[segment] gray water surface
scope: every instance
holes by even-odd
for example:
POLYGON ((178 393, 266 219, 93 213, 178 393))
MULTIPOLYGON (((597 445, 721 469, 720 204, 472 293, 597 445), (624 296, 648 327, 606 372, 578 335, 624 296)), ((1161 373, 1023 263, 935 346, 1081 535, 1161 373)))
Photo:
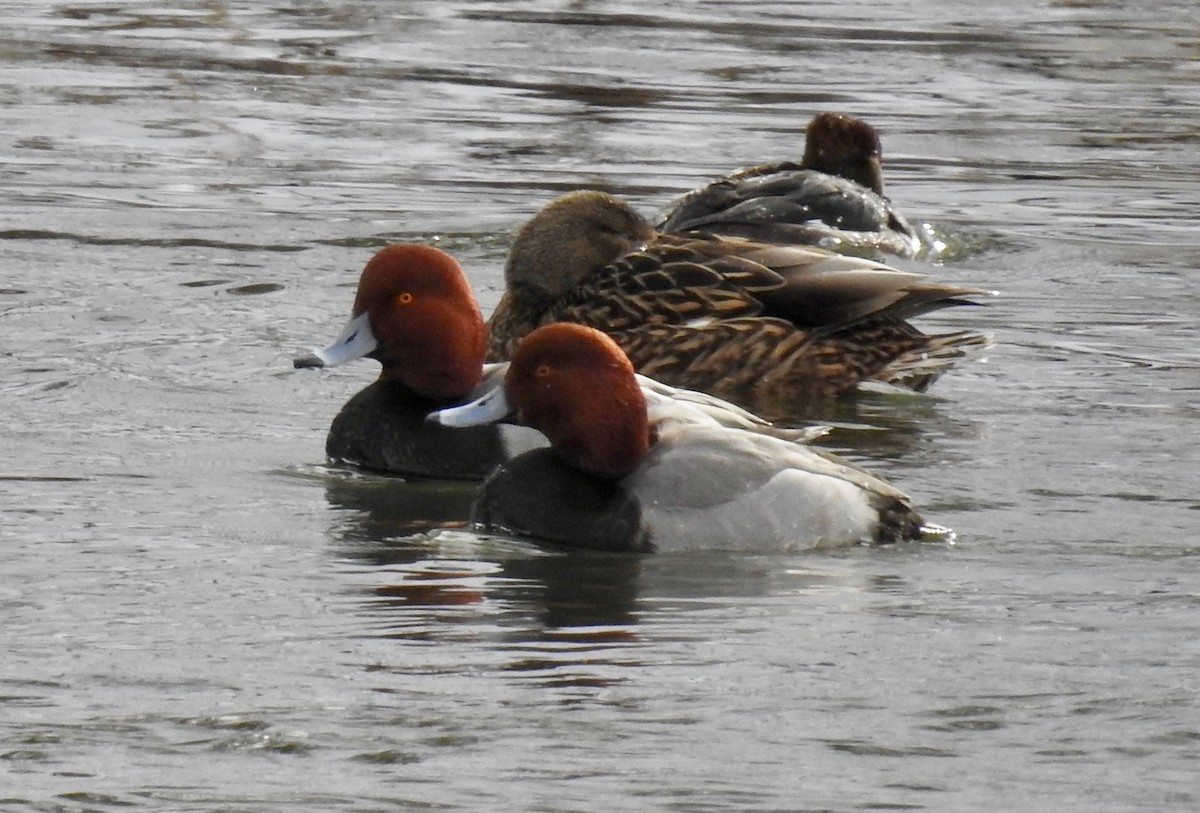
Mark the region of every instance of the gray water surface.
POLYGON ((0 393, 0 811, 769 810, 1191 811, 1200 807, 1200 454, 1195 432, 1200 411, 1200 9, 1192 2, 1035 2, 994 9, 940 1, 812 3, 211 2, 179 5, 118 3, 4 4, 0 48, 0 393), (321 373, 291 370, 290 357, 331 337, 347 316, 359 270, 377 247, 396 240, 436 241, 462 260, 486 311, 496 302, 510 233, 555 194, 586 184, 620 193, 649 214, 682 192, 738 165, 798 155, 807 118, 825 108, 864 116, 882 131, 889 196, 911 220, 929 223, 948 248, 930 269, 938 278, 1000 290, 992 305, 927 317, 930 329, 987 328, 997 347, 943 379, 928 397, 871 393, 846 406, 832 446, 908 490, 932 521, 955 528, 959 542, 816 554, 613 557, 562 554, 465 530, 470 488, 360 476, 324 465, 323 436, 339 406, 376 375, 370 362, 321 373))

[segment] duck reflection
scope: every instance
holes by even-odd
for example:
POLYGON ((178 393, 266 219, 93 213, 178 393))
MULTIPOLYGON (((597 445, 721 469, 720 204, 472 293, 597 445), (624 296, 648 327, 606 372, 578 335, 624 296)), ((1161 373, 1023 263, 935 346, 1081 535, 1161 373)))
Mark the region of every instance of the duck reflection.
MULTIPOLYGON (((853 397, 841 399, 829 405, 818 420, 834 428, 814 444, 853 459, 902 462, 941 456, 947 452, 945 440, 977 439, 981 428, 980 423, 969 416, 953 414, 956 406, 937 396, 901 392, 891 388, 858 391, 853 397)), ((800 420, 783 418, 775 422, 781 425, 802 425, 800 420)))
POLYGON ((329 477, 325 494, 339 517, 334 529, 337 552, 350 567, 344 577, 356 585, 353 607, 365 634, 405 644, 438 645, 398 656, 394 665, 372 664, 369 668, 407 674, 432 669, 460 670, 465 657, 479 669, 500 671, 512 679, 561 692, 561 702, 589 702, 595 691, 636 679, 629 667, 643 664, 659 650, 644 644, 663 636, 703 636, 712 613, 741 613, 747 604, 782 595, 822 603, 896 590, 896 577, 879 575, 875 550, 860 548, 813 556, 703 551, 684 554, 633 554, 560 549, 473 531, 466 526, 473 489, 469 484, 357 476, 329 477))
MULTIPOLYGON (((374 567, 386 580, 367 589, 370 612, 408 615, 423 610, 488 606, 487 611, 516 612, 528 619, 530 612, 546 627, 618 627, 636 623, 637 584, 642 557, 548 549, 517 540, 476 534, 466 530, 476 484, 456 482, 364 476, 330 478, 326 484, 326 499, 337 511, 338 521, 333 529, 345 558, 374 567)), ((411 617, 400 621, 405 634, 412 632, 411 617)))
POLYGON ((334 469, 325 480, 327 502, 336 510, 337 520, 333 532, 352 558, 370 558, 382 565, 408 560, 402 549, 386 543, 428 532, 438 528, 460 528, 466 526, 478 484, 474 482, 398 477, 334 469))

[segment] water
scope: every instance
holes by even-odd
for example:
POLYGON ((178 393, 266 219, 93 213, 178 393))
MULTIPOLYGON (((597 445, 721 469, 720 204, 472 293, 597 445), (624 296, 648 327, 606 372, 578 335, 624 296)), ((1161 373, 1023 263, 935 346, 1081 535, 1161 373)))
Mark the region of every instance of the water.
POLYGON ((166 10, 152 3, 2 4, 0 219, 0 381, 5 413, 1 471, 0 810, 856 810, 1195 810, 1200 799, 1198 447, 1200 206, 1200 12, 1193 3, 1043 2, 996 10, 928 0, 915 3, 204 3, 166 10), (734 165, 797 155, 806 118, 823 108, 863 115, 882 130, 890 196, 911 219, 929 221, 950 245, 936 275, 1003 292, 988 309, 931 316, 930 327, 990 329, 997 348, 942 380, 930 397, 866 395, 848 410, 837 447, 910 491, 931 519, 958 530, 959 543, 798 555, 566 556, 462 529, 469 489, 441 484, 399 485, 325 468, 320 450, 331 415, 375 374, 369 363, 318 374, 290 369, 291 356, 328 338, 346 317, 358 271, 375 247, 396 239, 437 240, 467 266, 485 310, 496 302, 510 232, 555 193, 584 184, 611 189, 647 211, 734 165))

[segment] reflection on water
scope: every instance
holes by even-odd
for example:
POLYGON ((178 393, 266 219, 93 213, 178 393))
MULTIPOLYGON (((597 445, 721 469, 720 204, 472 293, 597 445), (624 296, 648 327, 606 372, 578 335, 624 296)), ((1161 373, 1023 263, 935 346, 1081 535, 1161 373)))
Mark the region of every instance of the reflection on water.
POLYGON ((426 532, 436 528, 464 526, 477 488, 475 483, 385 476, 335 468, 323 471, 326 499, 337 511, 332 534, 344 544, 376 544, 426 532))

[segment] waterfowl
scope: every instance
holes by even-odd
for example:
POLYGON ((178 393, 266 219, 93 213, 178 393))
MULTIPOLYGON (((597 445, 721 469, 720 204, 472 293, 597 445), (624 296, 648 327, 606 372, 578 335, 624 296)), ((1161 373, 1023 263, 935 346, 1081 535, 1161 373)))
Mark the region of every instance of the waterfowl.
POLYGON ((924 248, 918 233, 884 196, 881 144, 876 130, 865 121, 843 114, 827 112, 816 114, 807 127, 805 152, 800 162, 782 161, 743 168, 689 193, 670 205, 657 226, 665 232, 701 231, 718 234, 740 236, 768 242, 816 245, 841 252, 867 255, 882 252, 909 258, 924 248))
MULTIPOLYGON (((484 364, 484 324, 481 312, 461 266, 448 253, 426 245, 402 244, 385 247, 370 259, 360 277, 351 319, 341 333, 326 347, 294 359, 294 368, 332 367, 366 356, 380 361, 382 369, 379 379, 352 397, 334 418, 325 443, 329 459, 381 472, 451 479, 480 480, 510 456, 547 443, 537 431, 519 426, 484 426, 466 432, 449 431, 424 420, 432 410, 474 399, 502 380, 507 364, 484 364)), ((675 389, 638 376, 648 399, 669 399, 693 418, 793 438, 811 438, 825 429, 778 429, 756 415, 705 394, 675 389)))
POLYGON ((328 346, 293 360, 296 368, 333 367, 361 357, 375 358, 383 366, 378 380, 352 397, 333 420, 326 441, 326 453, 332 460, 386 473, 479 481, 511 455, 545 443, 536 433, 522 427, 478 427, 462 434, 425 422, 426 417, 433 409, 470 401, 489 388, 484 364, 485 328, 480 309, 460 265, 450 255, 432 246, 400 244, 386 247, 372 257, 361 274, 349 324, 328 346))
POLYGON ((925 275, 901 271, 866 259, 839 255, 811 246, 784 246, 698 233, 674 235, 657 232, 624 201, 603 192, 586 190, 568 193, 548 204, 517 232, 505 266, 506 289, 489 321, 489 360, 508 359, 519 339, 541 324, 559 321, 577 322, 603 330, 616 340, 639 372, 670 385, 708 392, 770 417, 797 416, 815 402, 853 390, 861 381, 875 380, 921 392, 970 349, 989 345, 989 338, 972 330, 927 336, 906 321, 931 310, 974 303, 969 297, 990 294, 986 290, 932 282, 925 275))
POLYGON ((804 549, 893 542, 923 536, 923 522, 907 495, 852 464, 793 441, 697 418, 667 398, 647 397, 635 378, 634 368, 615 341, 602 332, 579 324, 559 323, 539 327, 521 341, 501 382, 476 402, 434 412, 429 419, 445 426, 468 427, 510 418, 544 432, 552 447, 524 453, 501 465, 482 485, 471 512, 475 526, 575 547, 625 551, 713 549, 804 549))

